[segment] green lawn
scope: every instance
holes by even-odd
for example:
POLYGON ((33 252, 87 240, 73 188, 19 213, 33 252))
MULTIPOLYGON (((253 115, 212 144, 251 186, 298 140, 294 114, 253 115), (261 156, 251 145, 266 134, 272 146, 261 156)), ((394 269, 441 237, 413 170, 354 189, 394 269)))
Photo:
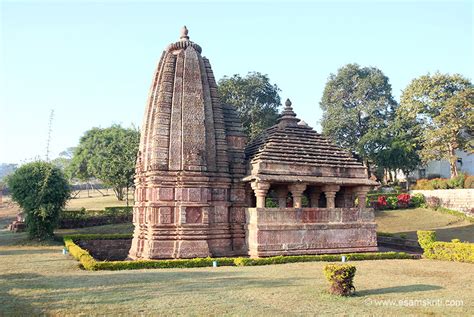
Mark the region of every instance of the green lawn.
POLYGON ((234 267, 98 272, 81 271, 77 267, 77 262, 67 255, 62 255, 60 245, 39 247, 1 247, 0 252, 0 315, 22 315, 41 314, 54 315, 137 314, 188 315, 311 315, 319 314, 328 315, 338 314, 359 315, 439 314, 452 315, 467 315, 473 309, 474 281, 474 272, 472 264, 424 260, 390 260, 354 262, 358 269, 355 281, 357 296, 350 298, 339 298, 328 295, 325 291, 327 286, 322 271, 324 263, 302 263, 256 267, 234 267), (398 306, 380 307, 379 301, 426 300, 458 300, 463 302, 463 307, 402 307, 398 306))
POLYGON ((396 233, 398 234, 405 233, 409 239, 416 239, 416 230, 436 230, 439 241, 449 241, 455 238, 465 241, 474 242, 474 223, 454 215, 430 209, 418 208, 416 209, 397 210, 387 211, 376 211, 376 221, 378 226, 377 231, 381 232, 396 233))
MULTIPOLYGON (((136 314, 151 315, 285 315, 469 315, 473 311, 474 285, 474 272, 472 264, 427 260, 390 260, 353 262, 357 268, 355 283, 357 290, 356 296, 349 298, 338 298, 325 293, 327 286, 322 270, 325 263, 319 262, 250 267, 233 267, 92 272, 80 270, 77 262, 71 256, 61 254, 62 245, 59 241, 39 246, 25 242, 26 233, 16 234, 0 230, 0 316, 17 315, 128 315, 136 314), (447 306, 446 300, 462 301, 462 306, 447 306)), ((452 215, 425 209, 407 210, 378 212, 376 219, 380 231, 411 234, 418 229, 435 229, 441 237, 462 237, 472 242, 473 230, 472 223, 452 215)), ((57 230, 57 234, 74 233, 130 233, 134 227, 130 224, 121 224, 77 229, 57 230)), ((12 217, 13 209, 0 208, 0 215, 12 217)))
MULTIPOLYGON (((81 190, 78 195, 74 198, 69 200, 66 206, 66 209, 78 209, 83 208, 95 210, 100 210, 105 207, 114 206, 126 206, 126 201, 119 201, 114 194, 113 190, 109 189, 105 189, 101 190, 102 194, 97 191, 91 191, 81 190)), ((129 196, 129 204, 133 206, 133 196, 131 193, 129 196)))

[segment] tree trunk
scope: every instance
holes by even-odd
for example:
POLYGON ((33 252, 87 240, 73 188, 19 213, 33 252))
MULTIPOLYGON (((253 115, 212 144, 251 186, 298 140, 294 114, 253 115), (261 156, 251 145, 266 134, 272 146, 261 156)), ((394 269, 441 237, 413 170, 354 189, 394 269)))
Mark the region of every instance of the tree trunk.
POLYGON ((121 187, 114 187, 113 189, 117 199, 120 201, 123 201, 124 196, 123 192, 123 188, 121 187))
POLYGON ((451 178, 456 177, 458 176, 457 161, 457 157, 455 153, 455 148, 452 143, 448 143, 449 154, 449 158, 450 168, 451 178))
POLYGON ((127 184, 126 189, 126 205, 128 208, 129 204, 129 187, 127 184))
POLYGON ((409 189, 409 179, 408 174, 409 176, 410 171, 406 170, 402 172, 405 174, 406 186, 406 190, 408 193, 409 189))

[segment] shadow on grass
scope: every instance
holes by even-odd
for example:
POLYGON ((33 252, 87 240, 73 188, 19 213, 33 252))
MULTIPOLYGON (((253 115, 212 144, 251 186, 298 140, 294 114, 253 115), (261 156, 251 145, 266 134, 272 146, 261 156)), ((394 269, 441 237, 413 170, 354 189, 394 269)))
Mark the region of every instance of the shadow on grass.
MULTIPOLYGON (((38 249, 28 248, 28 245, 24 245, 23 247, 25 248, 17 249, 0 250, 0 256, 13 255, 13 256, 18 255, 24 255, 43 254, 48 254, 52 253, 52 249, 38 249)), ((57 246, 55 245, 46 245, 46 247, 51 246, 57 246)), ((60 251, 61 250, 57 251, 60 252, 60 251)))
POLYGON ((256 277, 248 277, 245 272, 237 270, 233 272, 216 270, 208 272, 194 270, 183 272, 181 268, 179 271, 142 272, 138 271, 121 273, 113 272, 83 272, 84 274, 69 276, 64 275, 56 276, 41 275, 28 273, 0 274, 0 280, 5 282, 0 284, 2 290, 8 292, 12 289, 23 294, 22 301, 26 303, 34 303, 40 307, 47 305, 48 310, 62 309, 64 300, 78 302, 82 305, 115 305, 119 303, 152 300, 158 296, 168 299, 181 296, 214 296, 240 289, 272 289, 302 286, 298 279, 292 278, 263 279, 256 277), (41 296, 37 296, 30 290, 41 290, 41 296))
POLYGON ((34 273, 9 273, 11 274, 6 274, 0 275, 0 277, 4 280, 12 281, 21 280, 27 280, 36 279, 42 277, 42 275, 34 273))
MULTIPOLYGON (((433 229, 436 233, 438 241, 450 241, 453 239, 459 239, 462 241, 466 241, 474 243, 474 224, 469 225, 457 227, 446 228, 440 229, 433 229)), ((417 239, 416 231, 409 231, 407 232, 402 232, 410 239, 417 239)))
POLYGON ((46 314, 42 309, 35 307, 21 298, 14 295, 6 291, 0 291, 0 316, 42 316, 46 314))
POLYGON ((402 293, 419 292, 436 290, 443 289, 443 287, 435 285, 417 284, 409 285, 391 287, 374 289, 365 290, 357 291, 355 296, 362 296, 375 295, 395 293, 402 293))

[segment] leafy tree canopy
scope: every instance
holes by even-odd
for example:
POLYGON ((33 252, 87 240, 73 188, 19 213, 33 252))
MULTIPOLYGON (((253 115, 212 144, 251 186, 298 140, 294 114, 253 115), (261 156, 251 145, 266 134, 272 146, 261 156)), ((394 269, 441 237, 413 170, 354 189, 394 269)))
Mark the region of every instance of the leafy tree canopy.
POLYGON ((433 75, 428 74, 413 80, 404 90, 401 97, 401 104, 398 110, 398 117, 414 126, 422 131, 420 138, 422 148, 420 154, 423 161, 446 159, 450 162, 451 174, 454 178, 458 174, 456 162, 457 162, 456 149, 473 152, 473 148, 474 104, 474 89, 472 83, 467 79, 457 74, 452 75, 437 73, 433 75))
POLYGON ((257 72, 249 72, 244 78, 237 74, 230 77, 225 76, 218 82, 219 90, 219 94, 222 102, 233 106, 237 109, 245 131, 249 138, 252 139, 262 131, 276 123, 278 116, 278 112, 281 102, 279 94, 280 90, 276 84, 271 84, 268 76, 257 72))
POLYGON ((112 187, 118 199, 122 201, 129 187, 133 186, 135 170, 136 157, 138 150, 140 134, 138 130, 131 128, 124 128, 119 125, 114 125, 106 129, 94 128, 86 132, 74 152, 70 167, 72 176, 85 180, 94 177, 100 180, 105 184, 112 187))
POLYGON ((61 170, 50 163, 40 161, 26 164, 17 169, 13 174, 8 177, 8 186, 12 196, 12 199, 18 203, 26 215, 26 223, 30 238, 44 239, 53 236, 53 231, 56 226, 60 211, 65 205, 70 195, 70 190, 69 185, 61 170))
POLYGON ((392 95, 392 90, 388 79, 381 70, 373 67, 362 67, 356 64, 348 64, 338 70, 337 74, 331 74, 325 87, 320 105, 323 111, 322 126, 323 134, 328 135, 339 145, 358 154, 366 161, 375 159, 375 155, 386 146, 384 142, 389 120, 393 117, 397 104, 392 95))

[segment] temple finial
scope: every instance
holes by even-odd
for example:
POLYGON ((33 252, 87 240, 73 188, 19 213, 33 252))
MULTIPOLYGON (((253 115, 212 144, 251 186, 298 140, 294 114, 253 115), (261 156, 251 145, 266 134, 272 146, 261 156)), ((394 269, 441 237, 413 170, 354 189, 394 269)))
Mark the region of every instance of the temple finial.
POLYGON ((294 112, 292 107, 291 106, 292 104, 289 98, 285 102, 285 107, 282 112, 278 120, 278 124, 280 127, 295 126, 299 120, 294 112))
POLYGON ((187 27, 185 26, 183 26, 181 30, 181 33, 180 40, 189 40, 188 31, 187 27))

